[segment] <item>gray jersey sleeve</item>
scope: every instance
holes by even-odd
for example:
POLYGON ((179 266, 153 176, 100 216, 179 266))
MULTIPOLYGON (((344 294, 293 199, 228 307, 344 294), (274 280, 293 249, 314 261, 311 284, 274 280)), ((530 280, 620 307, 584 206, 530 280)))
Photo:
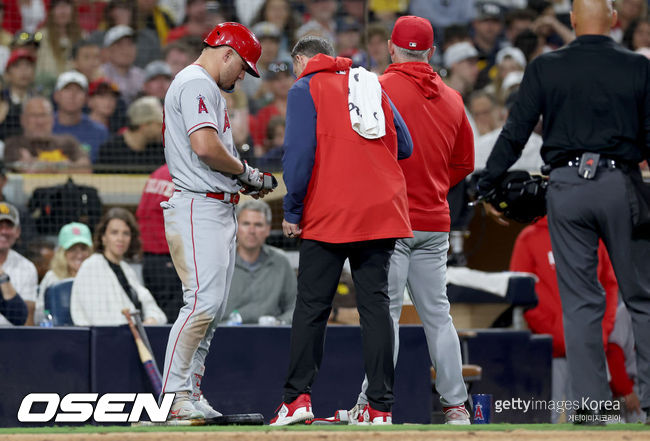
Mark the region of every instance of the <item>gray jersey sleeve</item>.
POLYGON ((223 100, 222 96, 215 96, 213 90, 214 86, 206 79, 197 78, 187 82, 183 86, 180 95, 180 102, 181 112, 185 127, 186 133, 188 136, 195 131, 204 127, 212 127, 221 135, 223 129, 219 124, 219 115, 225 112, 223 100))

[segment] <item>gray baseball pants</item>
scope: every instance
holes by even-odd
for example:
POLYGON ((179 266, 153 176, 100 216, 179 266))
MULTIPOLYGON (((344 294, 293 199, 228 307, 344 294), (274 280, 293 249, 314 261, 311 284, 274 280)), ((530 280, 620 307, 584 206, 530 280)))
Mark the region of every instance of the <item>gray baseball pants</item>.
POLYGON ((549 226, 562 306, 567 357, 573 399, 588 402, 612 399, 607 379, 605 356, 602 340, 601 324, 605 309, 605 293, 597 278, 598 250, 599 237, 604 241, 612 263, 622 297, 631 315, 636 346, 641 405, 645 408, 650 407, 650 240, 632 240, 632 221, 625 174, 619 169, 599 168, 593 180, 579 178, 576 167, 560 167, 551 172, 547 200, 549 226))
MULTIPOLYGON (((399 320, 402 308, 405 287, 408 287, 411 298, 422 321, 432 364, 436 372, 436 389, 440 395, 440 400, 443 406, 453 406, 463 404, 467 399, 467 392, 462 376, 462 365, 459 339, 449 312, 450 308, 446 288, 446 267, 449 244, 449 232, 436 232, 414 231, 414 238, 400 239, 396 242, 395 250, 391 258, 388 279, 389 284, 390 312, 393 323, 395 338, 393 361, 397 363, 399 347, 399 320)), ((362 386, 362 391, 359 395, 357 404, 367 404, 367 398, 365 392, 368 384, 365 377, 362 386)))

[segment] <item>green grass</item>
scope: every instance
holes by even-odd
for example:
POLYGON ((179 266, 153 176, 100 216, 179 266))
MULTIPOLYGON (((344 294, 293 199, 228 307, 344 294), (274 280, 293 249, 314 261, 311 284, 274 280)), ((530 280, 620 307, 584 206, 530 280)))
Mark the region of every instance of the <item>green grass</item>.
POLYGON ((237 432, 294 431, 403 431, 407 430, 418 431, 506 431, 521 430, 546 431, 581 431, 586 430, 609 431, 650 431, 650 426, 639 424, 616 424, 605 426, 578 426, 571 424, 500 424, 461 426, 406 424, 396 424, 391 426, 308 426, 304 425, 283 427, 257 426, 147 426, 138 427, 122 426, 93 426, 69 427, 65 426, 20 428, 0 428, 0 434, 34 434, 45 433, 49 434, 127 432, 167 432, 190 431, 237 432))

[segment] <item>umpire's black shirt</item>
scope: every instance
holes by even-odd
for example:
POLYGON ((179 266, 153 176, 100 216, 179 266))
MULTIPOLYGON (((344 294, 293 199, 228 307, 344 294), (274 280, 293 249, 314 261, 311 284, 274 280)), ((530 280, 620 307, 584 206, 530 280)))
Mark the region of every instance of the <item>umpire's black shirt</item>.
POLYGON ((485 174, 479 182, 480 193, 485 193, 498 183, 507 170, 518 158, 541 114, 543 118, 543 144, 541 152, 545 164, 554 164, 579 155, 583 152, 598 152, 603 157, 636 163, 650 157, 650 61, 644 56, 622 48, 609 37, 600 35, 583 35, 561 49, 539 56, 529 64, 519 89, 519 93, 504 127, 487 162, 485 174))

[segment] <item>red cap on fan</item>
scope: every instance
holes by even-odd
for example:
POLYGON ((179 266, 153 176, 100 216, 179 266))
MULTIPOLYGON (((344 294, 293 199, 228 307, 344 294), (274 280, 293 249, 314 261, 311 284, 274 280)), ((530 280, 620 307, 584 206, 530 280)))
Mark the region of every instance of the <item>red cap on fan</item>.
POLYGON ((434 35, 432 27, 429 21, 421 17, 415 16, 403 16, 398 19, 395 24, 392 32, 391 39, 392 43, 404 49, 417 50, 426 50, 433 47, 433 43, 434 35))

